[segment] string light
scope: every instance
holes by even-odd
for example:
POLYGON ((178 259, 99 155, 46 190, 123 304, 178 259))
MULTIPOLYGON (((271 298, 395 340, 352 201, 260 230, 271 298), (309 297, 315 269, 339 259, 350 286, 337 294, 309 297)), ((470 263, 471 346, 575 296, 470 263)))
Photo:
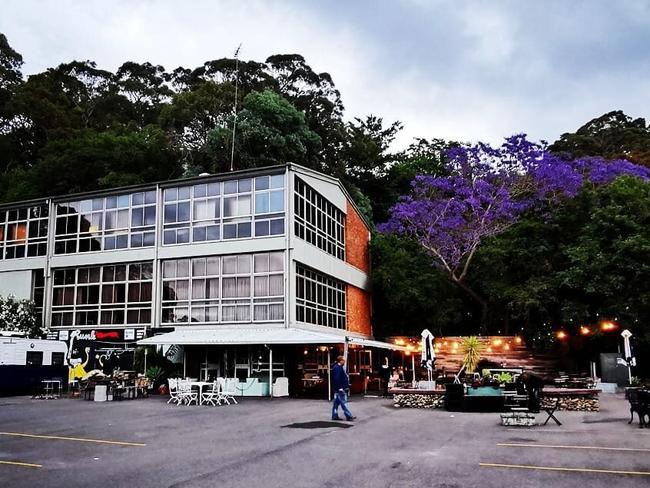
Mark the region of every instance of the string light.
POLYGON ((585 326, 581 326, 579 331, 581 335, 585 336, 591 334, 591 330, 589 327, 585 326))
POLYGON ((556 333, 556 337, 561 340, 567 339, 568 335, 565 331, 561 330, 556 333))
POLYGON ((609 321, 601 321, 600 326, 601 330, 606 332, 615 330, 618 327, 616 323, 609 321))

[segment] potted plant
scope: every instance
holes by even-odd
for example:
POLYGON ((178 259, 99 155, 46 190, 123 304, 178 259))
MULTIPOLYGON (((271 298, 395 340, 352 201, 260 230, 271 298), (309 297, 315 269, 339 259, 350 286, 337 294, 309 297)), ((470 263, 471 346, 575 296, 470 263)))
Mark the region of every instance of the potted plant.
POLYGON ((497 379, 499 386, 504 387, 508 383, 512 383, 513 378, 511 374, 507 372, 501 372, 497 377, 497 379))
POLYGON ((164 369, 159 366, 153 366, 148 368, 147 369, 145 375, 151 383, 153 390, 157 391, 160 385, 166 380, 165 373, 164 369))
POLYGON ((481 358, 481 354, 483 347, 477 336, 470 336, 465 339, 462 344, 462 350, 464 355, 463 364, 466 373, 473 373, 475 370, 481 358))

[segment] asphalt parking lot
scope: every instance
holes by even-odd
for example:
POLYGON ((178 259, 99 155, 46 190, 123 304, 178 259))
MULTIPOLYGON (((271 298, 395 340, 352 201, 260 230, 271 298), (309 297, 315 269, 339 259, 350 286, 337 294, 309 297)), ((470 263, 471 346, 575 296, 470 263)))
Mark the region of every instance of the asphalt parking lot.
POLYGON ((0 485, 10 487, 85 487, 92 486, 167 487, 339 487, 547 487, 650 487, 650 430, 627 424, 629 415, 622 395, 603 395, 600 413, 557 412, 561 427, 550 422, 546 427, 508 428, 498 425, 498 414, 454 413, 438 410, 395 409, 390 400, 354 397, 350 405, 358 419, 355 423, 329 422, 329 406, 325 401, 288 399, 243 399, 239 405, 215 407, 180 407, 167 404, 159 397, 133 401, 98 403, 67 399, 35 400, 23 397, 0 398, 0 485))

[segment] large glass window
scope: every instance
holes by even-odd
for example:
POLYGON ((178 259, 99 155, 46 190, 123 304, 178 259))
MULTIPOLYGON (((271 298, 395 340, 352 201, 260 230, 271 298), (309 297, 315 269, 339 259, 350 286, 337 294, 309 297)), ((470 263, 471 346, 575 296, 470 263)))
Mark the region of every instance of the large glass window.
POLYGON ((38 205, 36 206, 4 210, 0 210, 0 259, 9 259, 39 256, 45 256, 47 248, 48 218, 48 205, 38 205))
POLYGON ((169 260, 164 262, 162 267, 163 293, 162 315, 164 323, 240 323, 256 321, 282 321, 284 317, 284 254, 280 252, 270 253, 203 257, 188 259, 169 260))
POLYGON ((44 269, 37 269, 32 272, 32 300, 34 303, 38 321, 42 324, 43 318, 43 308, 44 302, 45 284, 44 269))
POLYGON ((346 329, 346 288, 345 284, 336 279, 301 265, 296 264, 296 303, 297 321, 307 323, 342 329, 346 329))
POLYGON ((268 236, 284 234, 285 211, 284 206, 284 174, 207 183, 175 188, 167 188, 164 193, 164 227, 163 240, 166 245, 268 236))
POLYGON ((345 260, 345 214, 320 194, 296 176, 295 181, 294 203, 295 221, 295 234, 300 238, 328 253, 342 260, 345 260))
POLYGON ((154 246, 155 242, 156 208, 156 190, 67 202, 57 204, 55 243, 55 254, 62 254, 154 246))
POLYGON ((61 269, 53 270, 52 326, 80 326, 150 324, 152 303, 152 262, 136 263, 61 269))

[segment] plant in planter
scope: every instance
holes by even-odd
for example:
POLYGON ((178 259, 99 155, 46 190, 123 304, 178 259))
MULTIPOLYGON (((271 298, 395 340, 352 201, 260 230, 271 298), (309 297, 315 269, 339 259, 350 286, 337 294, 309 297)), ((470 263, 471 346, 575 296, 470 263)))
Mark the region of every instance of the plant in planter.
POLYGON ((464 355, 463 364, 466 373, 473 373, 475 370, 481 358, 482 345, 478 338, 474 336, 470 336, 465 339, 462 344, 462 350, 464 355))
POLYGON ((503 385, 507 383, 511 383, 513 379, 512 375, 510 373, 506 372, 502 372, 497 376, 497 380, 500 385, 503 385))
POLYGON ((152 383, 155 392, 160 385, 165 381, 165 373, 164 369, 158 366, 152 366, 147 369, 145 375, 152 383))

